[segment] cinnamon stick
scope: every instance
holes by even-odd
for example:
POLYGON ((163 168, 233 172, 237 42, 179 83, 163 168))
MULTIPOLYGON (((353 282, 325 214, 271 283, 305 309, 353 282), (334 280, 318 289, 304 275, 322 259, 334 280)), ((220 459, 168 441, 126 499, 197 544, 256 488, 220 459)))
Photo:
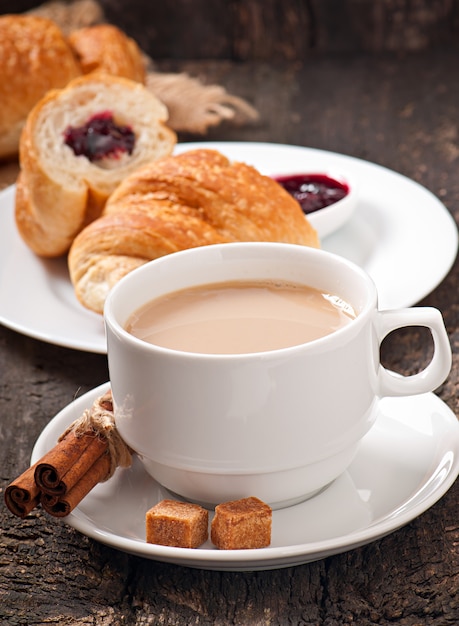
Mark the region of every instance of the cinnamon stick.
POLYGON ((112 396, 110 390, 97 399, 90 410, 86 410, 63 434, 56 445, 38 461, 8 486, 5 491, 5 503, 12 513, 20 517, 26 517, 33 508, 41 502, 44 509, 54 516, 63 517, 70 513, 98 482, 108 480, 118 466, 127 467, 131 464, 131 451, 121 438, 114 425, 112 396))
POLYGON ((37 464, 27 469, 27 470, 6 488, 4 496, 5 502, 10 511, 18 517, 24 518, 37 506, 40 501, 40 490, 36 484, 34 478, 35 469, 37 464))
POLYGON ((70 431, 61 442, 57 445, 42 459, 38 462, 35 471, 35 482, 42 491, 50 495, 62 496, 72 489, 80 479, 92 466, 99 457, 107 451, 108 445, 107 440, 94 433, 86 433, 78 437, 74 431, 70 431))
POLYGON ((60 496, 56 496, 48 493, 42 493, 41 498, 41 503, 44 510, 48 513, 56 517, 64 517, 70 514, 72 511, 93 488, 95 485, 102 481, 109 471, 111 462, 108 454, 104 454, 98 458, 89 470, 87 470, 80 480, 65 494, 60 496))

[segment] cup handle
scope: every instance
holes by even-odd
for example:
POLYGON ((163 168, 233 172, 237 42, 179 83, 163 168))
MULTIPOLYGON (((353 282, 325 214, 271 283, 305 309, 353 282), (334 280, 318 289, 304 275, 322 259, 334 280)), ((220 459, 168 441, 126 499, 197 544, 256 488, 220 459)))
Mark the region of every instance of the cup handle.
POLYGON ((381 396, 391 396, 414 395, 432 391, 442 384, 449 374, 452 363, 452 354, 450 344, 442 316, 439 310, 431 307, 414 307, 404 309, 379 311, 377 320, 379 343, 391 332, 399 328, 411 326, 420 326, 428 328, 432 335, 434 343, 434 354, 429 364, 419 373, 409 376, 402 376, 391 373, 380 364, 378 374, 379 391, 381 396))

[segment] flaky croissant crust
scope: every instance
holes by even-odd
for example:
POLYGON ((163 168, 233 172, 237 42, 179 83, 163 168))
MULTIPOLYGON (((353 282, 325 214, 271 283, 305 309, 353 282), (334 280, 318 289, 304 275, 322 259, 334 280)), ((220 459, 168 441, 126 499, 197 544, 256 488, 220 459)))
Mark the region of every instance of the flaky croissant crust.
POLYGON ((84 74, 95 73, 105 73, 130 79, 145 84, 146 76, 145 64, 142 52, 135 41, 114 25, 108 24, 99 24, 78 29, 69 34, 67 40, 75 55, 84 74))
POLYGON ((81 69, 69 44, 56 24, 48 19, 36 16, 11 14, 0 16, 0 158, 12 156, 17 153, 20 134, 28 114, 32 108, 50 89, 64 87, 68 82, 81 74, 81 69))
POLYGON ((259 173, 254 167, 238 162, 231 163, 225 156, 214 150, 199 149, 162 159, 143 167, 124 180, 111 195, 101 217, 85 228, 74 241, 68 256, 70 274, 77 297, 84 306, 101 314, 108 291, 126 273, 148 261, 173 252, 198 246, 239 241, 272 241, 319 247, 318 235, 304 215, 299 205, 276 181, 259 173))

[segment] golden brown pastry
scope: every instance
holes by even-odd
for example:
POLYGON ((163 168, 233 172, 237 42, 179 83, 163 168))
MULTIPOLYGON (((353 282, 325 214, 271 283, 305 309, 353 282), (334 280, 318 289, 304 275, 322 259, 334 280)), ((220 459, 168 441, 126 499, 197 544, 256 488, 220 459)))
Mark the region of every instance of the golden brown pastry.
POLYGON ((76 234, 100 214, 108 197, 123 179, 144 164, 170 154, 176 142, 176 134, 166 126, 167 108, 140 83, 117 77, 100 74, 77 78, 63 89, 50 91, 30 112, 20 142, 20 159, 21 171, 17 181, 15 215, 18 229, 25 242, 36 254, 47 257, 59 256, 67 252, 76 234))
POLYGON ((82 73, 71 49, 60 30, 51 20, 36 16, 11 14, 0 16, 0 158, 10 157, 17 154, 20 133, 25 123, 27 115, 32 108, 45 94, 48 90, 65 86, 68 82, 82 73))
POLYGON ((68 41, 78 60, 84 74, 96 72, 102 72, 144 83, 146 78, 145 68, 142 53, 136 42, 114 25, 104 24, 94 25, 76 30, 69 35, 68 41))
POLYGON ((270 241, 319 246, 317 234, 305 217, 299 205, 277 182, 261 174, 254 168, 243 163, 231 163, 225 156, 214 150, 201 149, 187 152, 152 163, 135 172, 121 183, 109 198, 102 216, 84 229, 73 242, 69 255, 69 270, 77 297, 84 306, 101 314, 108 291, 121 277, 145 262, 176 251, 204 245, 240 241, 270 241))

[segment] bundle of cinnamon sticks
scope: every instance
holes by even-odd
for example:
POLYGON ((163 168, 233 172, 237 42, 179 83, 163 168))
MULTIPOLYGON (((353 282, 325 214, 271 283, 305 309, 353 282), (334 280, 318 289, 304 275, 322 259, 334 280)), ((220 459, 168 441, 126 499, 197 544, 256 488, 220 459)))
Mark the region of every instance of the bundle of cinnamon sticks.
POLYGON ((123 450, 121 455, 113 452, 110 440, 114 432, 113 406, 110 389, 105 395, 96 400, 89 412, 71 426, 61 437, 53 448, 7 487, 5 491, 5 503, 12 513, 22 518, 26 517, 39 503, 46 512, 55 517, 65 517, 75 508, 97 483, 107 480, 113 473, 117 465, 127 466, 131 460, 130 451, 123 450), (101 428, 97 419, 103 413, 105 420, 105 426, 101 428))

